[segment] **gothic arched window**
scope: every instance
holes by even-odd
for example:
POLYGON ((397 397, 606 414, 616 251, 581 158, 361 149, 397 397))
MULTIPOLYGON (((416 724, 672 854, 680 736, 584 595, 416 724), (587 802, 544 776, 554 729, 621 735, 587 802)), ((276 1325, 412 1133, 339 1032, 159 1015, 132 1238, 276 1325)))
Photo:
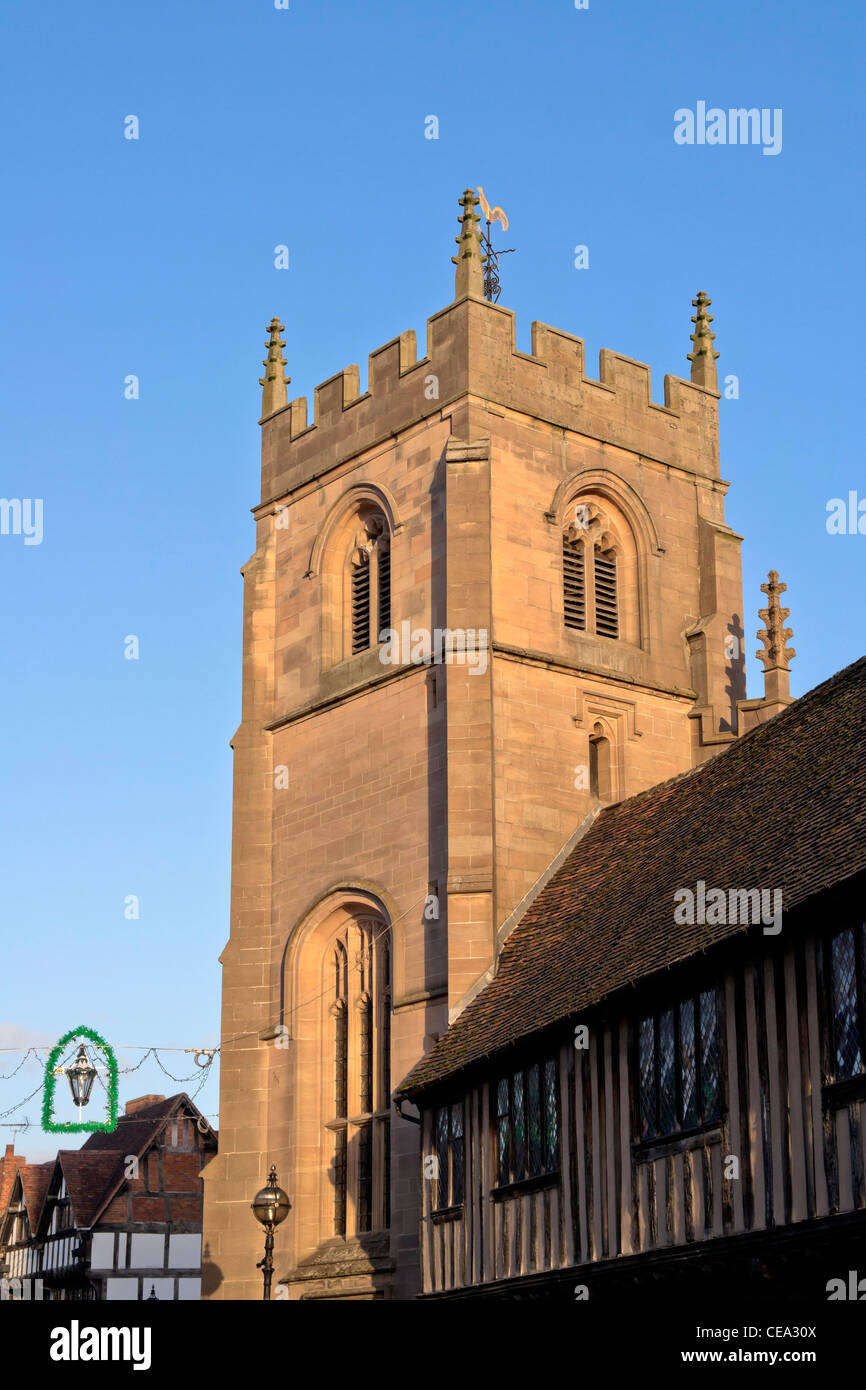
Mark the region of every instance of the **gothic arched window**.
POLYGON ((613 510, 591 499, 569 505, 567 522, 562 537, 563 622, 566 628, 603 638, 637 643, 639 639, 637 580, 637 551, 630 528, 623 518, 614 516, 613 510))
POLYGON ((611 548, 604 552, 597 543, 594 548, 595 628, 597 635, 614 638, 619 636, 616 552, 611 548))
POLYGON ((333 1083, 327 1088, 333 1099, 333 1111, 326 1120, 326 1128, 332 1137, 334 1202, 333 1234, 344 1237, 387 1228, 390 1221, 390 1017, 391 1002, 389 928, 376 917, 357 917, 344 925, 332 945, 333 996, 329 1011, 333 1022, 332 1045, 333 1083))

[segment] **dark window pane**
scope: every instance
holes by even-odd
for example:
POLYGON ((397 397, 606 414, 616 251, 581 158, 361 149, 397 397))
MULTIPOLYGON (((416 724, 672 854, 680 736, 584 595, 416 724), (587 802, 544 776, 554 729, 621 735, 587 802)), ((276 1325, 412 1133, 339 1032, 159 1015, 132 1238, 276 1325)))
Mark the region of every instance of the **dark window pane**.
POLYGON ((700 1031, 701 1109, 700 1120, 705 1121, 716 1119, 720 1113, 719 1098, 719 1050, 716 993, 714 988, 700 994, 700 1031))
POLYGON ((362 1113, 372 1112, 373 1078, 372 1038, 372 1001, 368 995, 362 1007, 360 1021, 360 1108, 362 1113))
POLYGON ((527 1118, 529 1163, 528 1170, 529 1176, 536 1176, 542 1172, 542 1119, 539 1066, 535 1064, 527 1069, 527 1118))
POLYGON ((344 1128, 335 1133, 334 1170, 334 1235, 345 1236, 346 1230, 346 1152, 347 1136, 344 1128))
POLYGON ((509 1099, 509 1084, 507 1078, 503 1078, 498 1082, 497 1093, 497 1117, 508 1115, 510 1110, 509 1099))
POLYGON ((657 1130, 655 1072, 655 1038, 654 1021, 652 1017, 642 1020, 639 1026, 639 1073, 640 1095, 640 1126, 642 1139, 655 1134, 657 1130))
POLYGON ((679 1006, 681 1122, 684 1128, 693 1127, 697 1122, 696 1065, 695 1034, 695 1009, 693 1000, 687 1000, 679 1006))
POLYGON ((558 1143, 558 1107, 556 1089, 556 1063, 552 1060, 548 1060, 544 1067, 544 1171, 553 1171, 559 1166, 558 1143))
POLYGON ((464 1169, 463 1164, 464 1142, 462 1137, 455 1137, 452 1142, 451 1151, 451 1185, 450 1204, 458 1205, 464 1201, 464 1169))
POLYGON ((390 1179, 391 1175, 390 1120, 385 1120, 382 1125, 384 1161, 384 1226, 386 1230, 390 1227, 390 1179))
POLYGON ((459 1103, 451 1106, 451 1133, 454 1138, 459 1138, 463 1136, 463 1104, 459 1103))
POLYGON ((335 1017, 335 1118, 345 1118, 347 1114, 348 1098, 347 1073, 348 1035, 348 1017, 345 1005, 340 1005, 335 1017))
POLYGON ((448 1127, 448 1110, 445 1106, 435 1112, 435 1137, 438 1165, 438 1181, 436 1203, 437 1208, 449 1205, 448 1127))
POLYGON ((674 1023, 672 1010, 667 1010, 660 1015, 659 1020, 658 1058, 659 1074, 659 1106, 658 1127, 661 1134, 672 1133, 677 1127, 675 1081, 674 1023))
POLYGON ((516 1072, 513 1078, 513 1100, 512 1119, 513 1151, 512 1176, 513 1180, 521 1180, 526 1174, 526 1138, 524 1092, 524 1077, 522 1072, 516 1072))
POLYGON ((372 1129, 369 1124, 364 1126, 358 1131, 359 1157, 359 1190, 358 1223, 360 1232, 372 1230, 372 1194, 373 1176, 372 1153, 372 1129))
POLYGON ((836 1072, 837 1079, 845 1079, 859 1074, 861 1070, 861 1044, 857 1008, 856 963, 853 931, 847 930, 835 936, 831 944, 831 961, 836 1072))
POLYGON ((510 1179, 509 1134, 509 1122, 507 1116, 501 1116, 498 1121, 498 1181, 500 1185, 508 1183, 510 1179))
POLYGON ((498 1180, 501 1185, 510 1181, 510 1086, 507 1078, 503 1078, 498 1081, 496 1102, 497 1112, 497 1158, 498 1180))

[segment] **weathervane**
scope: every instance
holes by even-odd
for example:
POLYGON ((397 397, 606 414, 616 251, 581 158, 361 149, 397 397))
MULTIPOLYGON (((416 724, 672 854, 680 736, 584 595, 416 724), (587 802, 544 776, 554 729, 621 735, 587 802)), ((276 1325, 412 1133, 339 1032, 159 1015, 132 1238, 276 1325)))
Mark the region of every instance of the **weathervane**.
POLYGON ((499 221, 504 232, 508 227, 508 219, 500 205, 492 209, 479 184, 478 193, 486 221, 486 235, 481 233, 481 240, 486 259, 484 274, 484 295, 489 302, 496 302, 500 294, 500 285, 498 259, 500 255, 512 252, 517 248, 506 248, 494 252, 491 241, 491 227, 494 222, 499 221))

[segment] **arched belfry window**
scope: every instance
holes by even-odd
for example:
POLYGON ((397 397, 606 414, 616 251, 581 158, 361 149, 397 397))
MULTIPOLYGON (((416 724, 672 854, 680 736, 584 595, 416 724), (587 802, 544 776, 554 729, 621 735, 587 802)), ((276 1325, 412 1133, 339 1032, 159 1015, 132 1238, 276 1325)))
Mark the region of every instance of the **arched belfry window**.
POLYGON ((347 637, 350 651, 345 654, 355 655, 377 645, 383 639, 379 636, 391 625, 391 587, 390 536, 385 516, 371 505, 360 508, 358 516, 359 528, 355 534, 349 556, 346 594, 349 617, 347 637))
POLYGON ((633 536, 627 524, 594 499, 570 503, 562 539, 563 618, 565 628, 607 639, 638 642, 637 554, 633 536))
POLYGON ((585 564, 585 544, 582 539, 566 534, 563 538, 564 619, 566 627, 582 631, 586 631, 586 587, 585 564))
POLYGON ((326 1105, 325 1127, 330 1137, 331 1171, 333 1186, 333 1235, 347 1237, 388 1228, 390 1217, 390 1023, 391 997, 389 927, 376 917, 357 917, 344 924, 331 946, 330 978, 333 992, 329 1010, 332 1026, 331 1064, 332 1080, 325 1088, 334 1105, 326 1105))
POLYGON ((610 547, 604 552, 597 543, 594 547, 595 621, 597 635, 613 638, 619 637, 618 597, 617 588, 617 563, 615 550, 610 547))

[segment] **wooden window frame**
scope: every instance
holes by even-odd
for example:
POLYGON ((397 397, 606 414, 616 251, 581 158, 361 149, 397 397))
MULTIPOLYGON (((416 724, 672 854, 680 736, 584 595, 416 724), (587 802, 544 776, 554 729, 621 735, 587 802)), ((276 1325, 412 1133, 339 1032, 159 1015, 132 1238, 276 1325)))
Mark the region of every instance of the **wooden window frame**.
POLYGON ((826 1016, 825 1043, 824 1090, 835 1103, 841 1104, 856 1099, 866 1099, 866 922, 861 914, 851 913, 842 925, 837 925, 821 934, 821 945, 823 957, 823 989, 826 1016), (849 1076, 840 1076, 838 1071, 835 996, 833 968, 833 942, 845 932, 851 932, 854 940, 856 1008, 860 1055, 860 1071, 849 1076))
POLYGON ((432 1114, 432 1139, 438 1162, 435 1191, 435 1199, 432 1206, 434 1216, 450 1215, 463 1210, 466 1192, 466 1151, 467 1123, 465 1095, 455 1100, 444 1102, 434 1107, 432 1114), (445 1171, 443 1174, 442 1151, 439 1141, 438 1116, 444 1112, 447 1118, 445 1142, 445 1171), (461 1158, 460 1195, 455 1190, 454 1148, 459 1143, 461 1158), (454 1129, 455 1111, 460 1113, 460 1134, 455 1136, 454 1129))
POLYGON ((494 1073, 490 1091, 491 1099, 490 1111, 493 1124, 493 1171, 495 1179, 491 1194, 494 1198, 514 1192, 534 1189, 555 1184, 559 1179, 561 1167, 562 1123, 558 1053, 554 1051, 540 1058, 530 1057, 518 1062, 507 1071, 499 1069, 494 1073), (537 1065, 539 1074, 539 1101, 541 1108, 541 1170, 536 1173, 530 1172, 531 1156, 528 1122, 528 1074, 537 1065), (522 1101, 524 1132, 524 1149, 523 1174, 516 1174, 514 1131, 515 1120, 514 1081, 518 1073, 522 1076, 522 1101), (545 1073, 548 1066, 553 1068, 553 1110, 556 1126, 554 1161, 548 1165, 546 1136, 548 1111, 546 1097, 545 1073), (508 1179, 503 1181, 500 1153, 500 1123, 506 1117, 508 1122, 508 1179), (508 1110, 500 1113, 499 1090, 504 1082, 508 1087, 508 1110))
POLYGON ((632 1065, 635 1145, 640 1150, 647 1150, 696 1136, 712 1133, 720 1129, 725 1119, 725 1072, 723 1050, 725 1032, 724 993, 717 980, 708 984, 696 981, 667 997, 662 1002, 643 1009, 634 1015, 632 1030, 632 1065), (704 1061, 700 1038, 700 997, 711 992, 715 998, 717 1063, 716 1074, 716 1114, 704 1117, 700 1110, 704 1061), (675 1128, 662 1130, 658 1128, 660 1103, 659 1018, 667 1012, 673 1013, 674 1084, 675 1128), (682 1063, 680 1040, 680 1008, 690 1002, 695 1009, 695 1070, 694 1089, 697 1120, 694 1124, 683 1126, 682 1063), (643 1105, 640 1042, 641 1025, 648 1019, 653 1020, 653 1054, 655 1129, 647 1134, 643 1134, 643 1105))

